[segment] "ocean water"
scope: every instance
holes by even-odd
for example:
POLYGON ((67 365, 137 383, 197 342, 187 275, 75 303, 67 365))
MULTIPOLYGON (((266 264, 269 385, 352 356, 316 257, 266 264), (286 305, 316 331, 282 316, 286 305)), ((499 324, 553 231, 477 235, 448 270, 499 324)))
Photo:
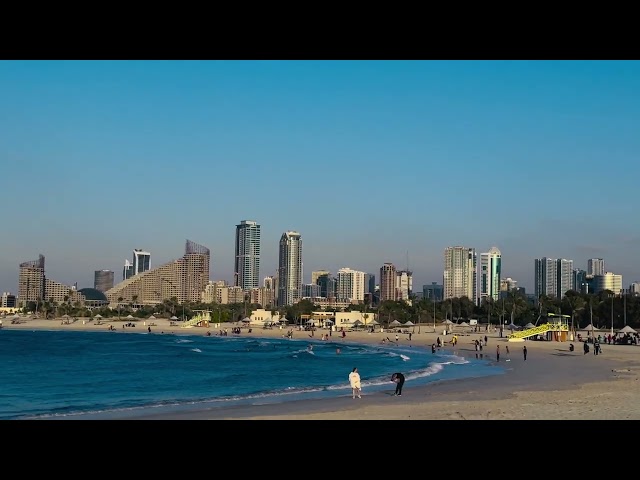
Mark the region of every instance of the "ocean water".
POLYGON ((391 373, 402 371, 406 378, 405 388, 441 380, 500 374, 503 370, 487 361, 463 358, 450 352, 440 351, 432 354, 430 349, 391 344, 368 345, 299 338, 288 339, 278 338, 263 339, 244 333, 238 336, 213 336, 148 333, 4 330, 0 330, 0 419, 124 419, 143 415, 244 404, 280 403, 295 400, 352 395, 347 376, 357 366, 361 377, 363 395, 380 390, 393 391, 395 385, 390 382, 391 373))

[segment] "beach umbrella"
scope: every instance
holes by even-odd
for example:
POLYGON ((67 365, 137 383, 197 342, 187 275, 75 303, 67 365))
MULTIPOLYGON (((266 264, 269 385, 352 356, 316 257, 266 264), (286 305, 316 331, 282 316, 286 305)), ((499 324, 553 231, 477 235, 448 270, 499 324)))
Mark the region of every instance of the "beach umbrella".
POLYGON ((179 317, 174 316, 170 317, 170 320, 175 321, 173 320, 178 320, 178 318, 179 317))
POLYGON ((526 330, 527 329, 533 328, 536 326, 532 323, 530 322, 525 325, 526 330))
POLYGON ((250 318, 246 317, 243 320, 242 318, 242 322, 245 323, 249 323, 251 321, 250 318))
POLYGON ((446 320, 442 322, 445 325, 451 325, 454 323, 451 320, 447 319, 446 320))
POLYGON ((392 321, 389 325, 392 326, 398 326, 402 324, 397 320, 392 321))
POLYGON ((409 321, 408 320, 405 324, 404 322, 404 326, 414 326, 415 324, 413 322, 409 321))
POLYGON ((459 324, 459 326, 463 327, 467 327, 470 325, 466 322, 463 322, 459 324))
POLYGON ((128 319, 133 319, 134 317, 130 314, 125 318, 128 319))
POLYGON ((65 319, 67 319, 71 317, 67 314, 66 314, 61 317, 65 319))
POLYGON ((96 314, 94 318, 96 319, 100 319, 103 318, 100 314, 96 314))
MULTIPOLYGON (((157 318, 153 315, 152 315, 147 318, 150 320, 156 319, 157 318)), ((127 318, 131 317, 132 318, 130 314, 127 318)))

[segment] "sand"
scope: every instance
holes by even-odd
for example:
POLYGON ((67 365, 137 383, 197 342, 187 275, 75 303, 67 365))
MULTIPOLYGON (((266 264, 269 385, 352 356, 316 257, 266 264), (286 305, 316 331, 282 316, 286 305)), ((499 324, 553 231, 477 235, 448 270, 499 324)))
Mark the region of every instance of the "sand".
MULTIPOLYGON (((363 393, 362 399, 353 400, 350 396, 319 400, 306 400, 273 405, 243 406, 207 410, 161 414, 142 414, 135 419, 174 419, 197 420, 215 419, 298 420, 417 420, 458 419, 462 420, 497 419, 543 420, 640 419, 640 346, 604 345, 602 355, 583 354, 582 343, 574 341, 575 351, 569 352, 569 342, 551 342, 529 341, 521 343, 508 342, 496 332, 490 332, 488 346, 483 349, 484 357, 495 361, 496 345, 500 344, 501 356, 499 364, 507 369, 503 375, 438 382, 427 386, 412 387, 410 380, 405 383, 402 397, 391 396, 384 392, 363 393), (522 353, 523 344, 527 346, 528 356, 525 362, 522 353), (511 350, 510 362, 506 362, 506 345, 511 350)), ((102 319, 100 325, 94 320, 82 319, 63 325, 61 320, 24 319, 22 324, 11 324, 11 318, 3 318, 3 329, 106 331, 110 324, 119 332, 146 332, 150 321, 136 321, 136 327, 122 327, 124 321, 102 319)), ((414 327, 411 341, 406 334, 400 334, 399 344, 428 348, 438 338, 450 340, 451 336, 442 336, 442 326, 435 333, 432 325, 414 327)), ((208 330, 214 336, 220 328, 184 328, 170 325, 167 319, 154 319, 153 333, 197 334, 206 335, 208 330)), ((476 352, 472 343, 480 334, 460 335, 457 347, 447 344, 444 348, 459 355, 475 357, 476 352)), ((395 339, 395 334, 388 333, 348 332, 344 342, 378 343, 384 338, 395 339)), ((255 326, 251 334, 242 329, 242 335, 257 337, 280 337, 287 331, 278 329, 268 330, 255 326)), ((294 338, 308 338, 309 332, 294 330, 294 338)), ((316 331, 314 338, 318 340, 324 331, 316 331)), ((339 337, 334 331, 331 341, 337 341, 339 337)), ((232 324, 223 324, 221 328, 232 328, 232 324)), ((364 375, 367 366, 359 366, 364 375)))

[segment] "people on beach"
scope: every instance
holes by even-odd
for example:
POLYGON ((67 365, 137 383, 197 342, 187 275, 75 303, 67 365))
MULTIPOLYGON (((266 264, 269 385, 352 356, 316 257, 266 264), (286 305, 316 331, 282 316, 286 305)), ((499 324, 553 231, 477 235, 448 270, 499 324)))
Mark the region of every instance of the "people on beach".
POLYGON ((496 361, 499 361, 500 359, 500 345, 497 345, 496 348, 496 361))
POLYGON ((396 383, 396 387, 394 395, 397 396, 401 396, 402 392, 402 388, 404 384, 405 380, 405 378, 403 374, 399 372, 392 374, 391 379, 391 381, 396 383))
POLYGON ((523 347, 523 355, 525 362, 527 358, 527 349, 526 345, 524 346, 523 347))
POLYGON ((436 347, 435 343, 433 344, 432 344, 431 348, 432 354, 435 354, 436 352, 436 347))
POLYGON ((352 371, 349 375, 349 379, 352 390, 352 395, 353 399, 357 398, 361 398, 361 381, 360 376, 357 370, 357 367, 354 367, 352 371))
POLYGON ((583 345, 583 350, 585 356, 588 352, 589 354, 589 344, 586 342, 584 342, 583 345))

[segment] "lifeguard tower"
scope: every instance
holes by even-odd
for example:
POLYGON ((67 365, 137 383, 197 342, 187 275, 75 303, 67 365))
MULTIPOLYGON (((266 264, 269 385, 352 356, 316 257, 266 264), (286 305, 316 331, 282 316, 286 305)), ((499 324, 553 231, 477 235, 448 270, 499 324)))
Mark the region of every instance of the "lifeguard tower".
POLYGON ((508 336, 508 342, 523 342, 527 338, 539 335, 545 335, 547 341, 557 341, 564 342, 568 340, 569 327, 568 323, 570 316, 566 315, 551 313, 547 313, 547 323, 528 329, 517 332, 515 332, 508 336))
POLYGON ((211 321, 211 311, 207 310, 193 310, 197 314, 189 320, 183 323, 181 327, 184 328, 190 328, 195 326, 208 328, 211 321))

